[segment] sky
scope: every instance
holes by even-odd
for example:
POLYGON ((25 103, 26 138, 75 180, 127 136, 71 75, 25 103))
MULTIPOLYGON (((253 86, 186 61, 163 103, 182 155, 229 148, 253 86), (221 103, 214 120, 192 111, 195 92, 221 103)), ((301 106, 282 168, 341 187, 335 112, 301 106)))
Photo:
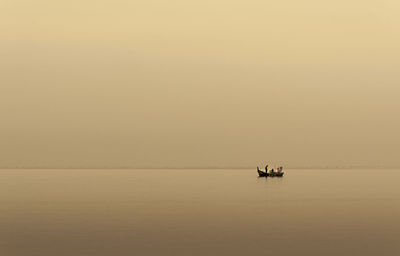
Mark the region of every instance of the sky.
POLYGON ((293 167, 400 167, 400 134, 400 100, 400 15, 400 2, 393 0, 337 0, 333 1, 299 0, 262 1, 258 0, 173 0, 169 1, 153 0, 128 1, 80 0, 59 1, 41 0, 1 0, 0 8, 0 168, 162 168, 253 167, 266 164, 293 167))

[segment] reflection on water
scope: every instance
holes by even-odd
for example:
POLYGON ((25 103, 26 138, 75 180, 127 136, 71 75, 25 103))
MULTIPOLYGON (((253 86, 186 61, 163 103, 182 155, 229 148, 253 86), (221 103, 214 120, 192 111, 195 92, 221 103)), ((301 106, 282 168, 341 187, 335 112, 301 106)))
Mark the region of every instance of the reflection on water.
POLYGON ((154 255, 253 255, 257 254, 280 255, 400 255, 399 237, 400 233, 400 190, 398 186, 400 179, 400 170, 286 170, 284 178, 258 178, 255 170, 207 170, 0 170, 0 254, 7 256, 50 256, 154 255))

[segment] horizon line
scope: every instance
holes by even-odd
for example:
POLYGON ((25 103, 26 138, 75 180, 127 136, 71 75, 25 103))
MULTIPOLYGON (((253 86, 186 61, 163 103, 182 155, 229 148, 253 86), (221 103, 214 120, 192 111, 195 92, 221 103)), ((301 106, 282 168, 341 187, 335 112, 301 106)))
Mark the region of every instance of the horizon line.
MULTIPOLYGON (((119 170, 155 170, 159 169, 174 170, 193 169, 191 170, 212 169, 238 169, 236 170, 243 169, 255 169, 258 167, 256 166, 252 167, 0 167, 0 170, 34 170, 45 169, 74 170, 97 170, 95 169, 102 170, 110 170, 114 169, 119 170)), ((288 167, 282 166, 286 169, 396 169, 400 168, 399 166, 322 166, 324 167, 318 166, 298 166, 288 167)))

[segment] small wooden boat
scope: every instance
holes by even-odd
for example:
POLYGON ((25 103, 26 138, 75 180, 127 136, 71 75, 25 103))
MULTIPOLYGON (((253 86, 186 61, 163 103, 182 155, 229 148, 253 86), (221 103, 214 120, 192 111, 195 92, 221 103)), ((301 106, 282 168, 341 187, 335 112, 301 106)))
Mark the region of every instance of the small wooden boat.
POLYGON ((284 173, 283 171, 275 172, 277 171, 271 172, 265 172, 258 169, 257 171, 260 178, 261 177, 283 177, 284 173))

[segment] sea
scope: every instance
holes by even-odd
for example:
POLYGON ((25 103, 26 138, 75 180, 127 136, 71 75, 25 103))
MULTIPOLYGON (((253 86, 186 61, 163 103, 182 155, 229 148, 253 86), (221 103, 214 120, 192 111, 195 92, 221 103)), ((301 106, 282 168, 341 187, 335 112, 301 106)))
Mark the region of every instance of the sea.
POLYGON ((187 256, 198 255, 269 255, 280 256, 307 255, 400 256, 400 169, 286 169, 284 177, 259 178, 255 169, 148 169, 144 170, 114 169, 67 170, 61 169, 42 169, 38 170, 0 170, 0 256, 119 256, 136 255, 140 256, 155 255, 187 256))

